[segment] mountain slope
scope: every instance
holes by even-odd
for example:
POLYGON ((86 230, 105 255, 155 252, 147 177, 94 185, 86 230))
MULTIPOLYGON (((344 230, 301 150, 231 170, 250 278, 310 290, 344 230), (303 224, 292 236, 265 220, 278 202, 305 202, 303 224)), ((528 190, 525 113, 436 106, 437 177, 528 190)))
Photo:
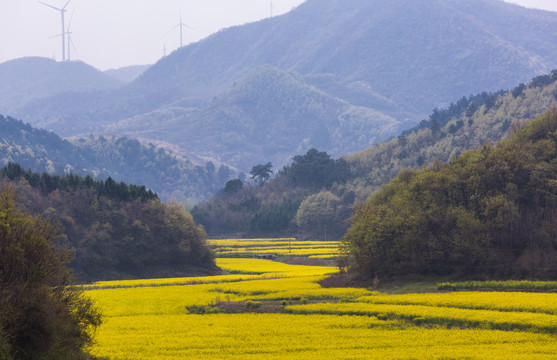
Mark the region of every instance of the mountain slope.
POLYGON ((15 163, 0 169, 0 179, 2 183, 9 182, 23 209, 29 212, 61 223, 63 235, 56 239, 57 244, 75 251, 71 264, 81 281, 87 281, 155 277, 172 277, 214 273, 216 269, 213 255, 206 245, 204 231, 195 225, 190 215, 178 204, 164 205, 155 194, 141 186, 118 183, 109 178, 104 181, 96 181, 88 176, 84 178, 73 174, 61 176, 35 173, 23 170, 15 163))
POLYGON ((228 179, 237 173, 227 166, 208 162, 200 162, 194 163, 185 157, 174 155, 154 146, 142 144, 135 140, 127 138, 94 137, 64 140, 51 132, 37 129, 14 119, 0 115, 0 166, 12 162, 16 162, 26 169, 53 174, 64 174, 71 173, 92 176, 97 179, 111 177, 115 180, 142 184, 156 191, 163 200, 173 199, 186 203, 196 202, 215 193, 228 179))
POLYGON ((367 108, 354 106, 342 100, 330 96, 316 88, 307 85, 301 77, 270 66, 263 66, 252 71, 234 85, 232 89, 215 100, 205 109, 188 109, 175 106, 122 121, 105 129, 110 133, 125 133, 141 137, 165 140, 178 145, 185 150, 217 158, 247 171, 256 163, 271 161, 277 166, 285 165, 294 155, 304 152, 313 147, 326 148, 335 156, 360 149, 399 133, 404 124, 392 118, 367 108))
MULTIPOLYGON (((191 211, 195 218, 214 236, 222 236, 224 232, 244 236, 268 236, 263 229, 272 229, 272 236, 292 236, 293 232, 298 231, 297 236, 315 239, 325 235, 341 237, 346 230, 345 219, 351 215, 353 206, 365 200, 383 185, 389 182, 405 169, 418 169, 432 164, 437 160, 443 163, 450 162, 463 152, 494 142, 498 142, 526 122, 541 115, 553 106, 557 106, 557 70, 548 75, 536 77, 527 84, 521 84, 512 90, 493 93, 482 93, 468 98, 464 97, 444 110, 435 110, 428 119, 397 137, 352 154, 343 156, 348 168, 346 176, 332 185, 324 185, 313 188, 301 187, 298 181, 292 181, 293 172, 287 166, 271 181, 253 188, 245 188, 233 193, 223 191, 208 201, 199 204, 191 211), (292 209, 292 204, 297 207, 303 202, 309 203, 319 210, 318 198, 333 199, 335 220, 326 224, 308 223, 296 223, 296 211, 292 209), (264 225, 258 224, 264 214, 264 225)), ((314 173, 321 165, 317 162, 307 173, 314 173)))
POLYGON ((26 57, 5 62, 0 65, 0 113, 8 113, 34 99, 48 97, 60 93, 72 91, 83 91, 114 88, 122 85, 121 81, 109 76, 86 64, 78 61, 66 62, 57 62, 50 59, 35 57, 26 57))
POLYGON ((517 129, 513 135, 495 146, 488 144, 479 149, 467 151, 446 165, 436 163, 432 167, 414 171, 403 171, 392 181, 384 186, 357 209, 349 231, 345 237, 343 249, 353 258, 350 262, 360 274, 367 278, 390 276, 412 276, 424 274, 514 278, 540 278, 553 279, 557 274, 557 215, 557 144, 555 136, 557 132, 557 108, 553 107, 541 117, 533 120, 522 129, 517 129))
POLYGON ((104 70, 104 73, 124 83, 128 83, 134 80, 142 74, 145 70, 152 65, 132 65, 124 67, 115 69, 104 70))
MULTIPOLYGON (((496 0, 396 0, 387 2, 379 0, 309 0, 286 15, 224 30, 204 40, 177 50, 151 67, 135 81, 103 102, 103 115, 111 122, 150 111, 183 97, 202 97, 208 99, 225 91, 254 68, 267 64, 309 76, 308 81, 339 97, 357 105, 371 106, 399 118, 409 116, 417 119, 433 108, 445 104, 461 95, 506 88, 557 67, 557 49, 552 45, 557 31, 557 13, 526 9, 496 0)), ((38 118, 70 114, 84 122, 98 105, 98 99, 82 99, 82 108, 76 113, 57 106, 49 110, 39 107, 24 108, 18 116, 36 122, 38 118)))
POLYGON ((422 113, 461 95, 482 90, 495 90, 507 87, 549 71, 557 65, 555 58, 557 51, 552 44, 554 34, 557 30, 557 14, 529 10, 495 0, 448 1, 444 0, 399 0, 386 2, 378 0, 331 0, 327 1, 309 0, 285 16, 225 30, 203 41, 179 50, 152 67, 134 85, 141 87, 170 83, 183 91, 185 95, 204 94, 211 96, 225 89, 254 67, 267 64, 302 74, 330 74, 328 83, 340 86, 358 83, 400 104, 403 109, 422 113))

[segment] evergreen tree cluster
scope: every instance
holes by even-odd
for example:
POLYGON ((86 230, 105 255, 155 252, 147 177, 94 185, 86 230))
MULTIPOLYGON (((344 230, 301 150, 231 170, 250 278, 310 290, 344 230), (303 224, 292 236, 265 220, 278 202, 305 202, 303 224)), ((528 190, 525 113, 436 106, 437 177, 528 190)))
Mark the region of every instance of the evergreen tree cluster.
POLYGON ((33 172, 29 169, 25 170, 18 164, 14 163, 10 163, 0 170, 0 178, 6 178, 13 181, 23 178, 28 182, 31 187, 40 189, 43 194, 49 194, 55 190, 66 191, 74 191, 79 187, 84 187, 92 189, 100 196, 105 196, 111 199, 121 201, 127 201, 140 200, 144 202, 151 200, 158 200, 158 195, 151 190, 147 189, 143 185, 139 186, 122 182, 117 183, 110 176, 105 180, 95 180, 89 175, 84 177, 75 174, 57 175, 51 175, 45 172, 41 174, 33 172))

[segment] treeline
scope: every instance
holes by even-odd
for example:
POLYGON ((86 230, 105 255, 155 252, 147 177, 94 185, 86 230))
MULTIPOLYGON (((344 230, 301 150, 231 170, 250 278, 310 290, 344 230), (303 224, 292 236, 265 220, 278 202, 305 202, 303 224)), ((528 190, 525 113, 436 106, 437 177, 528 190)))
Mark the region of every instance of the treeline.
POLYGON ((81 281, 169 276, 181 276, 212 273, 216 270, 213 254, 206 246, 204 230, 196 226, 191 216, 177 203, 166 205, 160 201, 155 193, 140 186, 117 183, 110 179, 103 181, 94 181, 89 177, 84 178, 77 175, 53 176, 46 174, 41 175, 22 170, 18 165, 11 164, 0 171, 0 180, 13 184, 19 201, 26 210, 60 223, 63 229, 63 237, 57 244, 74 250, 74 258, 70 265, 75 271, 81 281))
MULTIPOLYGON (((448 124, 447 123, 455 118, 459 118, 463 116, 471 117, 479 108, 485 105, 486 110, 492 109, 500 95, 504 94, 504 90, 491 93, 485 92, 467 97, 463 96, 460 100, 455 103, 451 103, 446 109, 441 109, 435 108, 429 118, 420 122, 419 125, 411 129, 405 131, 399 136, 403 137, 423 129, 431 129, 432 132, 436 132, 448 124)), ((450 127, 450 133, 455 133, 464 123, 457 123, 450 127)), ((519 88, 524 87, 523 83, 519 88)))
MULTIPOLYGON (((295 156, 291 164, 284 167, 271 180, 265 181, 267 177, 266 172, 254 172, 258 185, 245 184, 239 179, 229 181, 221 192, 208 201, 202 202, 192 209, 192 214, 196 221, 204 226, 211 235, 235 234, 245 236, 285 234, 299 233, 300 229, 313 226, 304 222, 296 223, 296 217, 303 200, 320 189, 343 183, 350 177, 350 170, 346 161, 342 159, 333 159, 329 154, 311 148, 306 154, 295 156)), ((261 169, 265 170, 269 166, 255 165, 254 170, 261 169)))
POLYGON ((127 201, 140 200, 144 202, 151 200, 158 200, 158 195, 151 190, 142 185, 140 186, 121 182, 117 183, 110 177, 106 180, 95 180, 89 175, 84 177, 75 174, 57 175, 51 175, 45 172, 41 174, 33 172, 29 169, 25 170, 18 164, 14 163, 10 163, 0 170, 0 178, 5 178, 15 182, 23 177, 31 187, 40 189, 43 194, 47 195, 55 190, 66 191, 74 191, 79 187, 84 187, 92 189, 100 196, 105 196, 111 199, 121 201, 127 201))
POLYGON ((237 171, 226 165, 211 161, 195 163, 189 159, 172 153, 150 144, 143 144, 134 139, 122 137, 91 136, 86 138, 64 139, 52 132, 35 128, 18 120, 0 115, 0 167, 10 163, 17 163, 26 169, 30 169, 35 172, 53 174, 78 174, 84 176, 90 175, 95 180, 111 178, 118 182, 138 183, 155 190, 163 201, 171 199, 185 203, 194 203, 206 198, 217 192, 227 180, 237 176, 237 171))
POLYGON ((557 274, 557 108, 553 107, 543 116, 533 121, 524 128, 514 127, 516 134, 496 146, 486 145, 477 150, 467 151, 447 164, 435 163, 427 169, 402 171, 392 182, 384 186, 363 205, 357 208, 350 228, 344 240, 344 249, 355 270, 367 277, 419 274, 457 274, 462 276, 554 278, 557 274))

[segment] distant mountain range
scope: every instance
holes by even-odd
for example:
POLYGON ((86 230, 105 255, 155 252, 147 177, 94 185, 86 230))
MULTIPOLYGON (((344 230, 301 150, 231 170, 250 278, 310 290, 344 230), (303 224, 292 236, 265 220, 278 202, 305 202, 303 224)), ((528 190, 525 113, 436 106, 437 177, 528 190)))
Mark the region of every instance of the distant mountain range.
POLYGON ((404 126, 400 121, 366 107, 354 106, 343 100, 333 97, 303 81, 303 77, 267 65, 257 68, 236 83, 230 90, 203 107, 198 107, 185 104, 174 104, 109 125, 104 130, 109 133, 124 134, 151 139, 163 139, 182 148, 223 160, 239 168, 248 170, 256 163, 272 161, 276 165, 288 163, 293 157, 314 147, 325 148, 335 154, 360 150, 378 141, 397 135, 404 126))
POLYGON ((18 163, 25 169, 52 174, 70 174, 90 175, 95 179, 105 179, 109 177, 116 181, 135 182, 153 190, 165 201, 172 199, 191 204, 210 196, 222 188, 228 179, 239 175, 236 170, 225 165, 209 161, 192 161, 185 157, 176 155, 151 145, 141 143, 135 139, 95 136, 65 140, 51 132, 35 128, 20 121, 0 115, 0 168, 10 162, 18 163))
POLYGON ((17 117, 65 136, 94 133, 129 134, 172 143, 187 152, 216 157, 246 171, 252 165, 270 160, 281 166, 294 154, 315 146, 338 156, 389 138, 416 123, 435 107, 442 107, 462 95, 508 88, 557 67, 557 48, 554 44, 557 31, 557 13, 528 9, 496 0, 308 0, 288 14, 224 30, 206 39, 178 50, 149 68, 134 81, 115 90, 67 93, 31 101, 12 113, 17 117))
POLYGON ((124 82, 105 74, 89 65, 79 61, 65 62, 59 62, 49 59, 37 57, 28 57, 10 61, 0 64, 0 114, 7 114, 34 99, 52 96, 60 93, 74 91, 72 92, 109 89, 121 86, 124 82))
POLYGON ((120 68, 114 69, 105 70, 104 73, 124 83, 127 83, 132 81, 139 77, 144 71, 150 67, 150 65, 131 65, 133 66, 128 66, 120 68))

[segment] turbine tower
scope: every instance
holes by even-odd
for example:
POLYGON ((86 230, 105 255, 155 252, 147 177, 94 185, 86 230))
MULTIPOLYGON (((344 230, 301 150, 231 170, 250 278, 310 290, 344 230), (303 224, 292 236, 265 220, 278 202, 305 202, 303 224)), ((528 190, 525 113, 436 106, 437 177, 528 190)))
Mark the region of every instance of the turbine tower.
POLYGON ((270 17, 273 17, 273 12, 274 8, 272 0, 270 3, 270 17))
POLYGON ((67 10, 66 9, 67 5, 69 4, 71 0, 68 0, 66 4, 61 8, 57 8, 57 7, 50 5, 41 1, 37 1, 40 3, 55 10, 60 11, 61 17, 62 31, 61 35, 62 37, 62 61, 65 61, 65 52, 66 48, 65 37, 66 31, 65 29, 64 14, 67 10))
POLYGON ((178 24, 169 31, 170 32, 179 27, 180 29, 180 47, 183 47, 183 27, 185 27, 195 31, 197 31, 195 28, 191 27, 184 23, 183 23, 182 19, 181 10, 180 11, 180 20, 179 24, 178 24))

